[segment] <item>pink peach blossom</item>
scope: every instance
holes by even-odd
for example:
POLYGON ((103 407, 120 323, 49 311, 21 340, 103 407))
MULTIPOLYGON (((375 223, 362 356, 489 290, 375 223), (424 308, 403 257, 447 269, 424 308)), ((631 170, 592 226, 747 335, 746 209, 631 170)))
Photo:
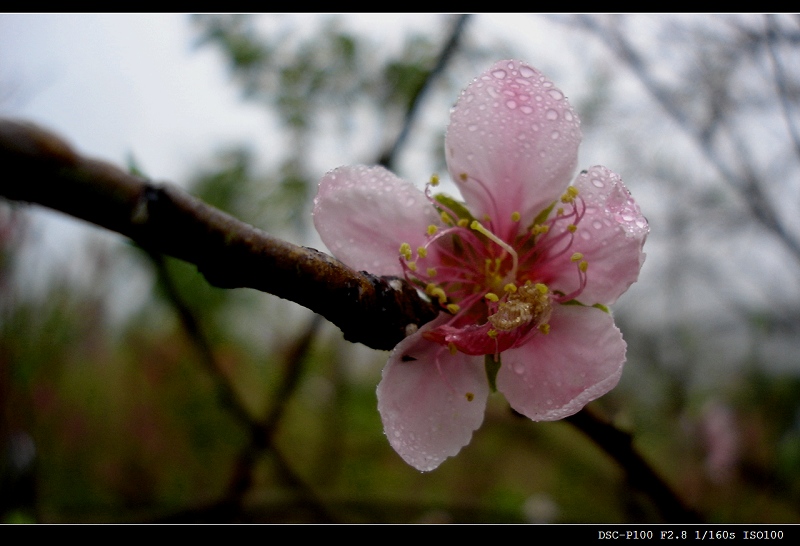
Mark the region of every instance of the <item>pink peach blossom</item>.
POLYGON ((644 258, 642 248, 650 227, 618 175, 601 165, 582 171, 571 186, 581 135, 579 119, 560 90, 537 70, 522 62, 509 60, 497 63, 464 89, 451 115, 445 146, 448 170, 465 201, 431 193, 438 180, 433 176, 424 193, 382 167, 351 166, 338 168, 322 177, 314 208, 315 226, 333 255, 351 267, 380 275, 404 276, 442 306, 441 315, 400 342, 390 355, 377 390, 378 406, 389 442, 402 458, 421 471, 432 470, 467 444, 482 422, 489 392, 501 391, 514 409, 534 420, 557 420, 572 414, 617 385, 625 359, 626 345, 606 306, 614 303, 638 277, 644 258))

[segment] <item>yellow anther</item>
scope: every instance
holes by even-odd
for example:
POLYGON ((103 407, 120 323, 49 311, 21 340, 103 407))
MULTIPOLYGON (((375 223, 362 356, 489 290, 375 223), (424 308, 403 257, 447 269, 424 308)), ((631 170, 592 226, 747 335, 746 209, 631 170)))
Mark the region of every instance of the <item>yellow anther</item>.
POLYGON ((491 292, 488 292, 485 296, 485 298, 492 302, 496 302, 499 301, 499 297, 495 294, 491 292))
POLYGON ((513 293, 517 292, 517 286, 512 283, 509 283, 504 286, 504 291, 509 293, 513 293))
POLYGON ((583 254, 579 252, 577 252, 573 254, 570 259, 571 261, 575 262, 579 261, 583 259, 583 254))
POLYGON ((467 227, 469 223, 468 219, 464 218, 460 219, 459 219, 457 223, 458 226, 463 228, 467 227))
POLYGON ((549 226, 540 224, 535 224, 531 229, 531 234, 533 235, 537 235, 547 233, 549 230, 549 226))
POLYGON ((493 329, 489 329, 487 333, 488 336, 493 339, 497 337, 498 333, 497 330, 493 329))
POLYGON ((428 235, 433 235, 438 231, 438 227, 432 224, 428 226, 427 231, 428 235))
POLYGON ((437 286, 432 283, 430 283, 426 285, 425 289, 425 293, 429 295, 433 295, 433 291, 436 290, 437 286))
POLYGON ((451 355, 453 355, 457 354, 458 350, 456 346, 452 342, 448 344, 448 349, 451 355))
POLYGON ((566 192, 562 195, 560 199, 562 203, 569 203, 573 202, 575 197, 578 195, 579 191, 574 186, 568 187, 566 192))
POLYGON ((427 249, 424 247, 418 247, 417 252, 419 258, 425 258, 427 255, 427 249))
POLYGON ((430 182, 431 186, 435 187, 439 185, 439 176, 436 174, 432 174, 430 180, 430 182))
POLYGON ((515 211, 511 215, 511 220, 514 222, 519 222, 521 218, 521 217, 520 213, 515 211))
POLYGON ((588 268, 588 262, 586 261, 581 261, 579 264, 579 268, 582 272, 586 272, 588 268))
POLYGON ((434 268, 428 268, 427 271, 428 276, 431 277, 435 277, 437 273, 436 269, 434 268))
POLYGON ((453 221, 449 214, 443 211, 440 213, 440 217, 443 223, 447 225, 453 225, 453 221))
POLYGON ((536 283, 535 288, 538 291, 542 294, 547 294, 549 290, 547 286, 544 284, 540 283, 536 283))
POLYGON ((538 330, 543 334, 548 334, 550 330, 550 325, 546 323, 539 325, 538 330))
POLYGON ((564 209, 561 207, 557 209, 557 215, 560 216, 564 214, 564 209))
POLYGON ((446 294, 442 288, 438 287, 436 287, 431 291, 430 295, 439 299, 439 304, 443 304, 445 303, 447 298, 446 294))
POLYGON ((402 243, 399 249, 399 252, 401 256, 405 257, 406 261, 411 259, 411 248, 409 244, 407 243, 402 243))
POLYGON ((460 306, 456 304, 450 304, 446 305, 447 310, 451 313, 453 314, 457 314, 460 310, 460 306))
POLYGON ((468 177, 467 173, 461 173, 459 176, 460 180, 464 182, 467 181, 468 177))
POLYGON ((407 264, 408 268, 412 271, 416 271, 417 270, 417 266, 416 262, 412 261, 408 261, 407 264))
POLYGON ((567 229, 570 233, 574 233, 577 229, 577 225, 573 224, 569 224, 567 227, 567 229))

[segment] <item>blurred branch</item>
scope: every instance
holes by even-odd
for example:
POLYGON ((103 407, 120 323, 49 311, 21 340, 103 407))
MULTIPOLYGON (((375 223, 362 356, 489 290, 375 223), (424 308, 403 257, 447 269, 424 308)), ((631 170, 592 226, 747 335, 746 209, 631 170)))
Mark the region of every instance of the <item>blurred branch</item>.
POLYGON ((775 81, 783 112, 785 121, 793 143, 796 155, 800 158, 800 131, 797 126, 795 118, 792 114, 788 78, 782 63, 779 57, 775 41, 779 39, 781 35, 779 27, 774 14, 766 14, 766 20, 767 34, 775 37, 775 40, 766 40, 767 44, 767 50, 772 61, 774 70, 775 81))
POLYGON ((293 470, 274 443, 274 436, 287 403, 297 386, 304 362, 321 321, 319 315, 315 315, 305 332, 298 338, 288 355, 285 375, 279 387, 273 407, 265 419, 259 420, 250 415, 227 376, 223 372, 199 321, 179 293, 169 274, 161 254, 149 251, 148 253, 155 264, 159 278, 168 298, 178 313, 183 327, 215 384, 221 404, 248 430, 248 442, 237 459, 231 480, 224 495, 214 503, 185 510, 162 518, 161 522, 210 521, 228 522, 240 520, 246 512, 244 505, 245 497, 253 485, 256 464, 262 454, 271 453, 281 475, 295 491, 301 504, 310 511, 316 522, 335 522, 326 508, 317 498, 314 492, 293 470))
POLYGON ((459 45, 459 41, 469 17, 469 13, 456 16, 449 36, 445 42, 435 64, 428 73, 423 84, 412 99, 409 107, 405 115, 403 126, 391 147, 382 153, 377 163, 384 166, 391 170, 398 154, 404 144, 416 117, 419 107, 433 83, 442 72, 459 45))
POLYGON ((29 123, 0 119, 0 160, 4 173, 0 181, 0 196, 13 200, 40 204, 123 234, 150 251, 160 252, 194 264, 211 285, 222 288, 254 288, 300 304, 323 316, 342 330, 345 339, 379 349, 391 349, 405 337, 408 324, 422 325, 438 315, 437 307, 421 298, 414 287, 399 278, 375 276, 365 272, 356 272, 324 253, 277 239, 206 204, 171 185, 159 185, 129 174, 110 164, 80 156, 60 137, 29 123))
POLYGON ((646 462, 633 446, 633 436, 616 428, 610 423, 598 417, 586 407, 579 412, 564 419, 589 437, 618 463, 625 472, 631 486, 647 494, 658 509, 665 521, 671 523, 698 523, 702 521, 698 514, 685 506, 675 493, 646 462))
MULTIPOLYGON (((613 24, 602 25, 594 15, 576 15, 572 20, 580 27, 599 37, 618 58, 628 65, 632 72, 682 130, 694 140, 700 150, 725 179, 742 194, 746 204, 755 218, 766 228, 779 238, 796 259, 800 262, 800 241, 789 233, 763 190, 764 182, 753 169, 751 164, 741 154, 737 154, 738 172, 730 163, 730 158, 724 156, 714 144, 714 136, 719 126, 725 125, 723 120, 714 115, 704 125, 694 122, 689 114, 682 106, 677 95, 659 82, 653 74, 649 65, 618 28, 613 24)), ((737 147, 737 137, 731 132, 731 137, 737 147)))

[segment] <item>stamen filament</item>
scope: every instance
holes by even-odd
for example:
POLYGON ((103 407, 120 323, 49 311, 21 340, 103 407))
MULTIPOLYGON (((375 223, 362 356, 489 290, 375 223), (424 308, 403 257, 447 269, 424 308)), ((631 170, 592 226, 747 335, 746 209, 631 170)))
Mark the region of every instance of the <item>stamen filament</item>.
POLYGON ((484 235, 497 244, 512 256, 513 266, 512 264, 511 274, 512 278, 516 279, 519 260, 517 252, 507 243, 488 230, 476 220, 469 226, 474 230, 484 235))

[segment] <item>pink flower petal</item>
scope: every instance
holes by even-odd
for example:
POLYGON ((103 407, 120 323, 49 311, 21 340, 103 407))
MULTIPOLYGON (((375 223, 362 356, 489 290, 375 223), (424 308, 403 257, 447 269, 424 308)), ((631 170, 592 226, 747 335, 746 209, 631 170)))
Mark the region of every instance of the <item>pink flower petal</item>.
POLYGON ((577 412, 589 402, 605 394, 618 383, 625 359, 626 346, 610 315, 596 308, 573 305, 557 305, 550 318, 550 334, 534 335, 526 345, 502 352, 502 365, 497 376, 497 386, 515 410, 536 421, 561 419, 577 412))
MULTIPOLYGON (((586 287, 576 299, 588 305, 599 303, 610 305, 637 280, 645 258, 642 248, 649 230, 648 223, 619 176, 605 167, 595 166, 581 173, 577 179, 575 185, 586 205, 586 213, 578 226, 570 253, 580 252, 588 263, 586 287)), ((570 255, 566 255, 554 264, 556 268, 563 268, 557 282, 553 283, 552 288, 569 293, 578 287, 578 276, 574 272, 575 264, 569 262, 570 255)))
POLYGON ((413 250, 425 243, 426 228, 433 223, 440 223, 434 208, 419 189, 382 167, 368 167, 359 165, 342 167, 328 173, 322 178, 314 204, 313 217, 315 226, 323 241, 334 256, 353 269, 364 270, 377 275, 403 275, 399 260, 399 250, 401 242, 408 242, 413 250))
POLYGON ((447 320, 448 316, 441 316, 396 346, 383 370, 382 379, 377 389, 379 411, 383 421, 385 433, 391 445, 404 460, 422 472, 432 470, 448 457, 456 455, 471 440, 472 434, 482 424, 488 393, 488 387, 482 357, 471 357, 459 352, 452 356, 446 348, 424 339, 422 333, 447 320))
POLYGON ((474 215, 479 219, 486 213, 496 222, 509 223, 512 212, 521 213, 523 225, 528 225, 537 214, 560 196, 568 184, 576 166, 578 146, 582 137, 578 118, 562 92, 537 70, 519 61, 500 61, 471 83, 462 93, 452 112, 445 147, 449 171, 474 215))

